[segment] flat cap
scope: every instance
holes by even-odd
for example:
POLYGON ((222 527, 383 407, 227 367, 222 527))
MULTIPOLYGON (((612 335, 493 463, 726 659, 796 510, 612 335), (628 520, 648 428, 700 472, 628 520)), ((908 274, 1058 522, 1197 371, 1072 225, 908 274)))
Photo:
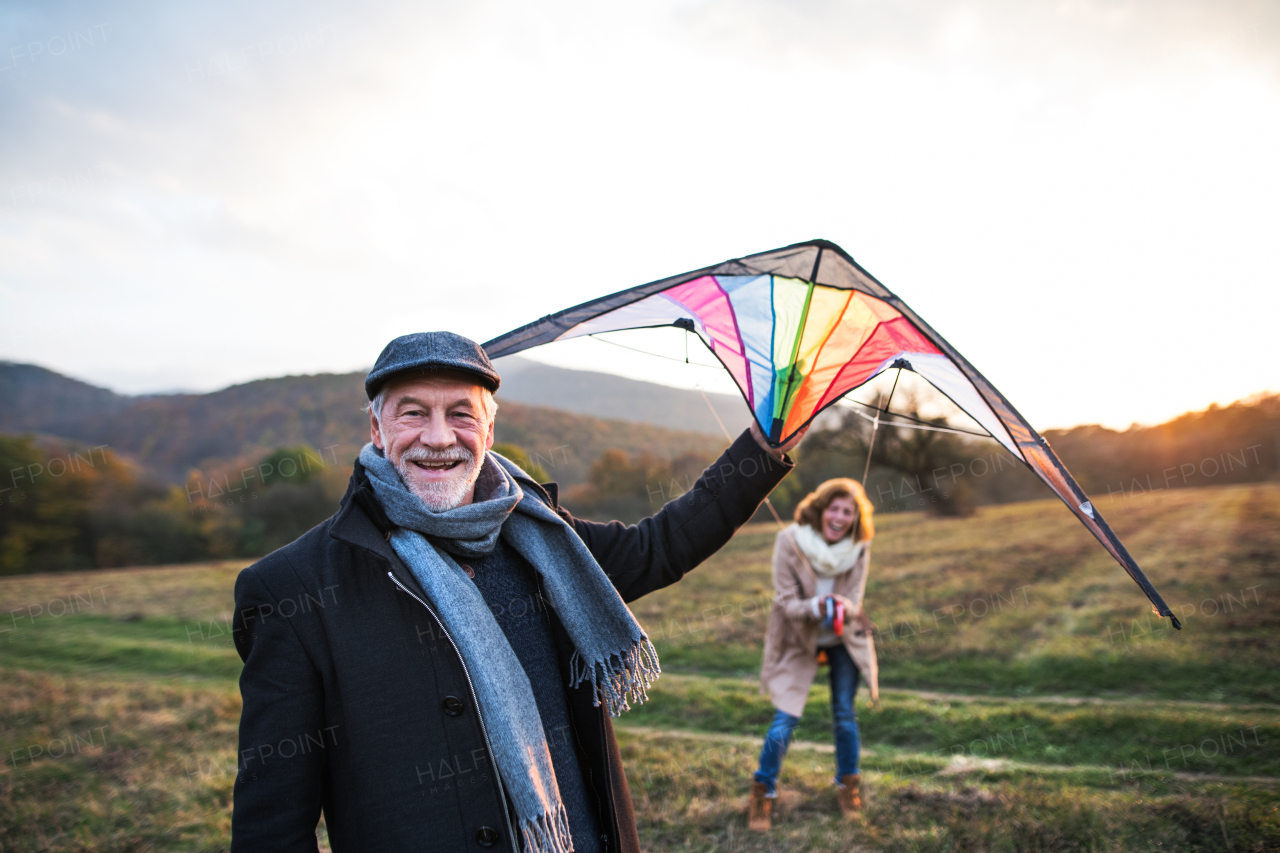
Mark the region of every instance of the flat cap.
POLYGON ((439 331, 409 334, 396 338, 385 347, 365 381, 366 394, 371 401, 376 396, 380 387, 391 375, 408 370, 450 369, 474 374, 481 383, 491 391, 496 391, 500 384, 500 377, 484 350, 478 343, 452 332, 439 331))

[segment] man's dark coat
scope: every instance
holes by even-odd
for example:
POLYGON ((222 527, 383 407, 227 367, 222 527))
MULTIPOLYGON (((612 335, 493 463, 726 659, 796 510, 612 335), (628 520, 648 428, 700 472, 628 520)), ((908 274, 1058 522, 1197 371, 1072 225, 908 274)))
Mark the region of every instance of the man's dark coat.
MULTIPOLYGON (((316 826, 322 810, 334 851, 447 851, 520 849, 512 834, 516 821, 491 761, 468 671, 422 589, 387 541, 392 526, 376 501, 363 469, 358 462, 338 513, 302 537, 241 572, 236 583, 235 641, 245 664, 240 681, 243 700, 233 818, 232 851, 316 851, 316 826)), ((556 504, 556 487, 520 480, 528 496, 553 505, 581 537, 627 603, 675 582, 726 543, 792 466, 773 459, 745 432, 685 494, 635 526, 577 520, 556 504)), ((588 685, 567 691, 575 744, 608 851, 640 851, 630 795, 608 713, 593 704, 588 685)), ((573 647, 563 627, 550 611, 565 683, 573 647)))

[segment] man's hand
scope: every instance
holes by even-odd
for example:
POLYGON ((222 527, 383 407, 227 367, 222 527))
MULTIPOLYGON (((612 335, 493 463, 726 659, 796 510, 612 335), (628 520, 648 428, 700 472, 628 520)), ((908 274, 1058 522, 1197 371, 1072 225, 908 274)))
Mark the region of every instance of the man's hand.
POLYGON ((762 448, 775 459, 782 461, 786 453, 798 445, 809 429, 809 424, 802 428, 790 439, 780 447, 772 447, 763 433, 758 424, 753 417, 750 427, 751 435, 762 448))

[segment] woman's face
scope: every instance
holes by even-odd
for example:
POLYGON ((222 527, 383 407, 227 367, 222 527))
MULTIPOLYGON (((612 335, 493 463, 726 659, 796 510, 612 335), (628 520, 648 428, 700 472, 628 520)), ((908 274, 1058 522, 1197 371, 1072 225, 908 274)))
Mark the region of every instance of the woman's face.
POLYGON ((858 512, 852 496, 838 496, 832 500, 821 516, 821 532, 825 540, 829 543, 834 543, 838 541, 849 533, 858 516, 858 512))

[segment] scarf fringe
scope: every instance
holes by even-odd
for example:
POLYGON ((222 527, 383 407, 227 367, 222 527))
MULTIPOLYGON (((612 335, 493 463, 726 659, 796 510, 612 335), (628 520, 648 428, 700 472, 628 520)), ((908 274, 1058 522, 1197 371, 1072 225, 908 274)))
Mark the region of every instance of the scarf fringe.
POLYGON ((643 637, 624 653, 615 653, 607 660, 585 661, 576 649, 570 660, 570 686, 575 688, 589 679, 593 687, 594 705, 598 707, 603 701, 612 717, 617 717, 631 708, 631 703, 642 704, 647 700, 647 690, 661 673, 657 652, 648 639, 643 637))
POLYGON ((573 845, 567 813, 563 805, 558 805, 552 814, 543 813, 531 820, 521 820, 519 826, 523 841, 523 849, 532 853, 571 853, 573 845))

